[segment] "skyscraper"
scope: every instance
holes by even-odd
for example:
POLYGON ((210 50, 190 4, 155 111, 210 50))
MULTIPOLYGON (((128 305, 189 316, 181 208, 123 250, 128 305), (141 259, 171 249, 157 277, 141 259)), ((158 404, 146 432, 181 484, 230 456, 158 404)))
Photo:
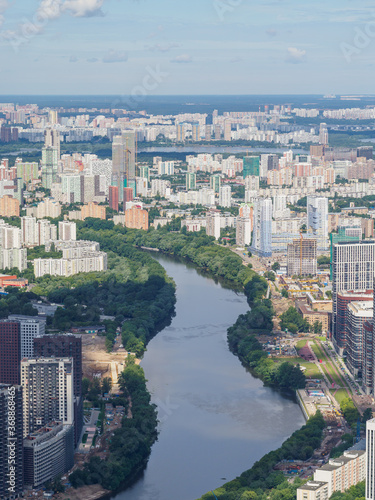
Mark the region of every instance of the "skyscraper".
POLYGON ((8 384, 19 385, 20 383, 21 343, 20 326, 19 322, 15 321, 2 320, 0 323, 0 384, 8 384))
POLYGON ((307 218, 308 232, 314 236, 317 240, 317 246, 318 250, 328 250, 328 198, 317 196, 307 196, 307 218))
POLYGON ((243 158, 243 178, 245 178, 248 176, 259 176, 260 172, 260 160, 259 156, 247 156, 243 158))
POLYGON ((21 363, 21 384, 23 389, 24 437, 53 421, 59 421, 71 426, 74 422, 74 388, 73 379, 74 375, 72 358, 41 358, 37 359, 24 359, 21 363))
POLYGON ((42 150, 42 186, 47 189, 51 189, 53 183, 57 182, 58 167, 58 163, 60 159, 60 136, 58 130, 48 129, 45 132, 45 144, 42 150))
POLYGON ((332 328, 333 338, 334 344, 339 353, 342 355, 346 347, 346 333, 344 328, 338 328, 338 293, 345 291, 364 291, 373 289, 375 270, 375 241, 369 240, 365 240, 358 242, 340 242, 334 245, 332 260, 332 287, 333 305, 332 328))
POLYGON ((0 499, 7 500, 18 498, 22 494, 23 488, 23 434, 22 401, 22 388, 17 385, 8 385, 0 384, 0 483, 0 499))
POLYGON ((34 339, 34 356, 38 358, 73 358, 73 363, 74 409, 74 427, 75 443, 78 443, 83 425, 83 409, 82 386, 82 339, 80 335, 62 334, 58 335, 43 335, 34 339))
POLYGON ((123 188, 128 187, 132 188, 135 196, 135 178, 136 156, 136 150, 135 131, 124 131, 121 136, 115 136, 112 145, 113 162, 112 171, 112 185, 119 187, 119 202, 123 201, 123 188))
POLYGON ((325 146, 328 145, 328 130, 327 125, 326 123, 322 123, 320 124, 319 135, 319 142, 320 144, 325 146))
POLYGON ((251 249, 257 254, 264 257, 268 257, 272 256, 272 200, 269 198, 265 198, 259 197, 254 203, 254 212, 253 232, 251 249))

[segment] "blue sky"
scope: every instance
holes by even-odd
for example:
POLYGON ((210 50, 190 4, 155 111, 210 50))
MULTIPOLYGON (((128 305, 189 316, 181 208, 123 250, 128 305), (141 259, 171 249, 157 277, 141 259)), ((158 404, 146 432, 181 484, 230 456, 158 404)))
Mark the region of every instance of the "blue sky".
POLYGON ((373 82, 375 73, 375 7, 365 1, 351 1, 235 0, 0 0, 0 94, 242 94, 375 93, 373 82))

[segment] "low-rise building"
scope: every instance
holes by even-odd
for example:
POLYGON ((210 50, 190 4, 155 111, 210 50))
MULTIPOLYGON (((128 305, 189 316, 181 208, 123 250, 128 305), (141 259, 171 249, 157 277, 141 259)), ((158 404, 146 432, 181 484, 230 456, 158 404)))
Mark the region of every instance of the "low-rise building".
POLYGON ((317 481, 309 481, 301 487, 297 489, 297 500, 328 500, 329 497, 328 492, 328 483, 321 481, 317 481))

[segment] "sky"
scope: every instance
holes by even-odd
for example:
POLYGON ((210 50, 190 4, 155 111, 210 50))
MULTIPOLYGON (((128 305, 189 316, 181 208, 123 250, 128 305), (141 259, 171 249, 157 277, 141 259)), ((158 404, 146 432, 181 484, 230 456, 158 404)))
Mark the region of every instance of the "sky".
POLYGON ((83 94, 127 95, 274 94, 374 94, 375 60, 375 5, 368 1, 338 0, 188 0, 0 0, 0 94, 47 94, 56 95, 83 94))

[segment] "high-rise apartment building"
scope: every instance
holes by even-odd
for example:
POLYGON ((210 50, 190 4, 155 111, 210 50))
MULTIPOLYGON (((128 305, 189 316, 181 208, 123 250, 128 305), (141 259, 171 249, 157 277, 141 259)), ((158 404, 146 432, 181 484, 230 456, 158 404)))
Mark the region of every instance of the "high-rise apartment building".
POLYGON ((200 124, 198 123, 193 123, 192 126, 192 139, 194 142, 198 142, 201 140, 200 133, 200 124))
POLYGON ((221 175, 217 174, 210 176, 210 188, 214 190, 215 193, 219 193, 221 185, 221 175))
POLYGON ((247 176, 255 176, 259 177, 260 173, 260 160, 259 156, 247 156, 243 158, 243 176, 244 180, 247 176))
POLYGON ((351 373, 357 377, 359 372, 363 373, 363 366, 365 347, 365 333, 364 326, 365 322, 372 322, 373 314, 373 301, 358 302, 354 301, 347 305, 346 324, 346 348, 347 356, 346 360, 351 373))
POLYGON ((231 197, 231 188, 229 185, 225 185, 219 188, 219 206, 227 208, 231 207, 232 202, 231 197))
POLYGON ((9 316, 8 319, 10 321, 19 323, 20 338, 20 342, 21 360, 24 358, 30 358, 34 357, 34 339, 39 336, 45 334, 46 319, 40 319, 37 317, 17 315, 15 314, 9 316))
POLYGON ((263 180, 267 180, 267 177, 268 171, 273 170, 278 170, 279 166, 279 158, 277 155, 273 154, 262 154, 260 158, 260 178, 263 180))
POLYGON ((60 422, 52 422, 42 428, 31 433, 25 438, 23 443, 24 461, 24 481, 27 488, 40 489, 47 482, 53 480, 66 473, 74 466, 74 427, 71 425, 64 425, 60 422))
POLYGON ((20 323, 16 321, 0 320, 0 384, 8 384, 19 385, 20 383, 21 343, 20 328, 20 323))
POLYGON ((328 198, 317 196, 307 196, 307 220, 308 232, 314 236, 317 240, 317 244, 318 250, 328 250, 328 198))
POLYGON ((338 309, 338 293, 353 290, 373 290, 375 270, 375 241, 369 240, 364 240, 359 242, 340 242, 334 245, 333 249, 332 264, 332 283, 333 306, 332 329, 335 347, 342 354, 346 347, 346 340, 345 329, 339 328, 337 323, 338 309))
POLYGON ((76 241, 76 223, 71 221, 59 221, 58 229, 59 235, 59 240, 64 241, 76 241))
POLYGON ((133 189, 135 196, 136 160, 136 140, 135 133, 132 129, 127 131, 123 131, 122 135, 114 137, 112 145, 112 153, 113 157, 112 162, 112 185, 119 187, 119 201, 123 202, 123 188, 128 187, 133 189))
POLYGON ((186 128, 185 123, 178 123, 176 126, 176 141, 179 142, 185 142, 186 136, 186 128))
POLYGON ((192 190, 196 189, 196 175, 197 174, 188 172, 186 175, 186 189, 188 190, 192 190))
POLYGON ((300 276, 306 276, 310 275, 315 276, 317 272, 317 243, 315 239, 302 238, 293 240, 293 242, 287 246, 287 275, 291 276, 295 275, 300 276))
POLYGON ((251 242, 251 219, 248 217, 237 217, 236 230, 236 244, 241 247, 249 246, 251 242))
POLYGON ((83 221, 87 218, 98 218, 104 220, 106 219, 106 207, 93 202, 89 202, 88 204, 81 207, 81 217, 83 221))
POLYGON ((251 250, 255 253, 264 257, 268 257, 272 256, 272 200, 269 198, 259 198, 254 202, 253 221, 253 230, 251 250))
POLYGON ((119 190, 118 186, 109 186, 109 207, 113 210, 117 212, 119 211, 119 190))
POLYGON ((133 206, 131 209, 125 210, 125 227, 136 229, 148 230, 149 225, 148 216, 148 211, 136 206, 133 206))
POLYGON ((217 241, 220 237, 221 231, 221 219, 220 212, 218 211, 212 210, 206 213, 206 234, 209 236, 213 236, 217 241))
POLYGON ((23 389, 24 437, 47 425, 53 421, 59 421, 69 425, 74 425, 74 377, 73 362, 72 358, 40 358, 36 359, 24 359, 21 363, 21 384, 23 389))
POLYGON ((58 163, 60 159, 60 138, 59 131, 52 129, 47 129, 45 132, 45 145, 42 150, 42 185, 44 188, 51 189, 53 183, 57 182, 58 167, 58 163))
POLYGON ((231 141, 231 128, 232 124, 230 120, 225 120, 224 127, 224 140, 227 141, 231 141))
POLYGON ((11 217, 15 216, 19 217, 20 213, 20 201, 14 197, 7 195, 2 196, 4 197, 0 197, 0 216, 7 217, 11 217))
POLYGON ((14 385, 0 384, 0 484, 0 498, 3 500, 12 500, 21 497, 23 490, 24 481, 23 474, 23 421, 22 398, 22 388, 18 385, 14 385))
POLYGON ((75 426, 74 433, 75 437, 74 442, 78 444, 83 424, 83 409, 82 386, 82 339, 80 335, 64 334, 58 334, 54 335, 44 335, 34 338, 34 356, 37 358, 73 358, 73 369, 74 403, 74 418, 75 426))
POLYGON ((326 123, 322 123, 320 124, 319 133, 319 143, 324 146, 327 146, 329 142, 328 137, 328 130, 327 125, 326 123))

